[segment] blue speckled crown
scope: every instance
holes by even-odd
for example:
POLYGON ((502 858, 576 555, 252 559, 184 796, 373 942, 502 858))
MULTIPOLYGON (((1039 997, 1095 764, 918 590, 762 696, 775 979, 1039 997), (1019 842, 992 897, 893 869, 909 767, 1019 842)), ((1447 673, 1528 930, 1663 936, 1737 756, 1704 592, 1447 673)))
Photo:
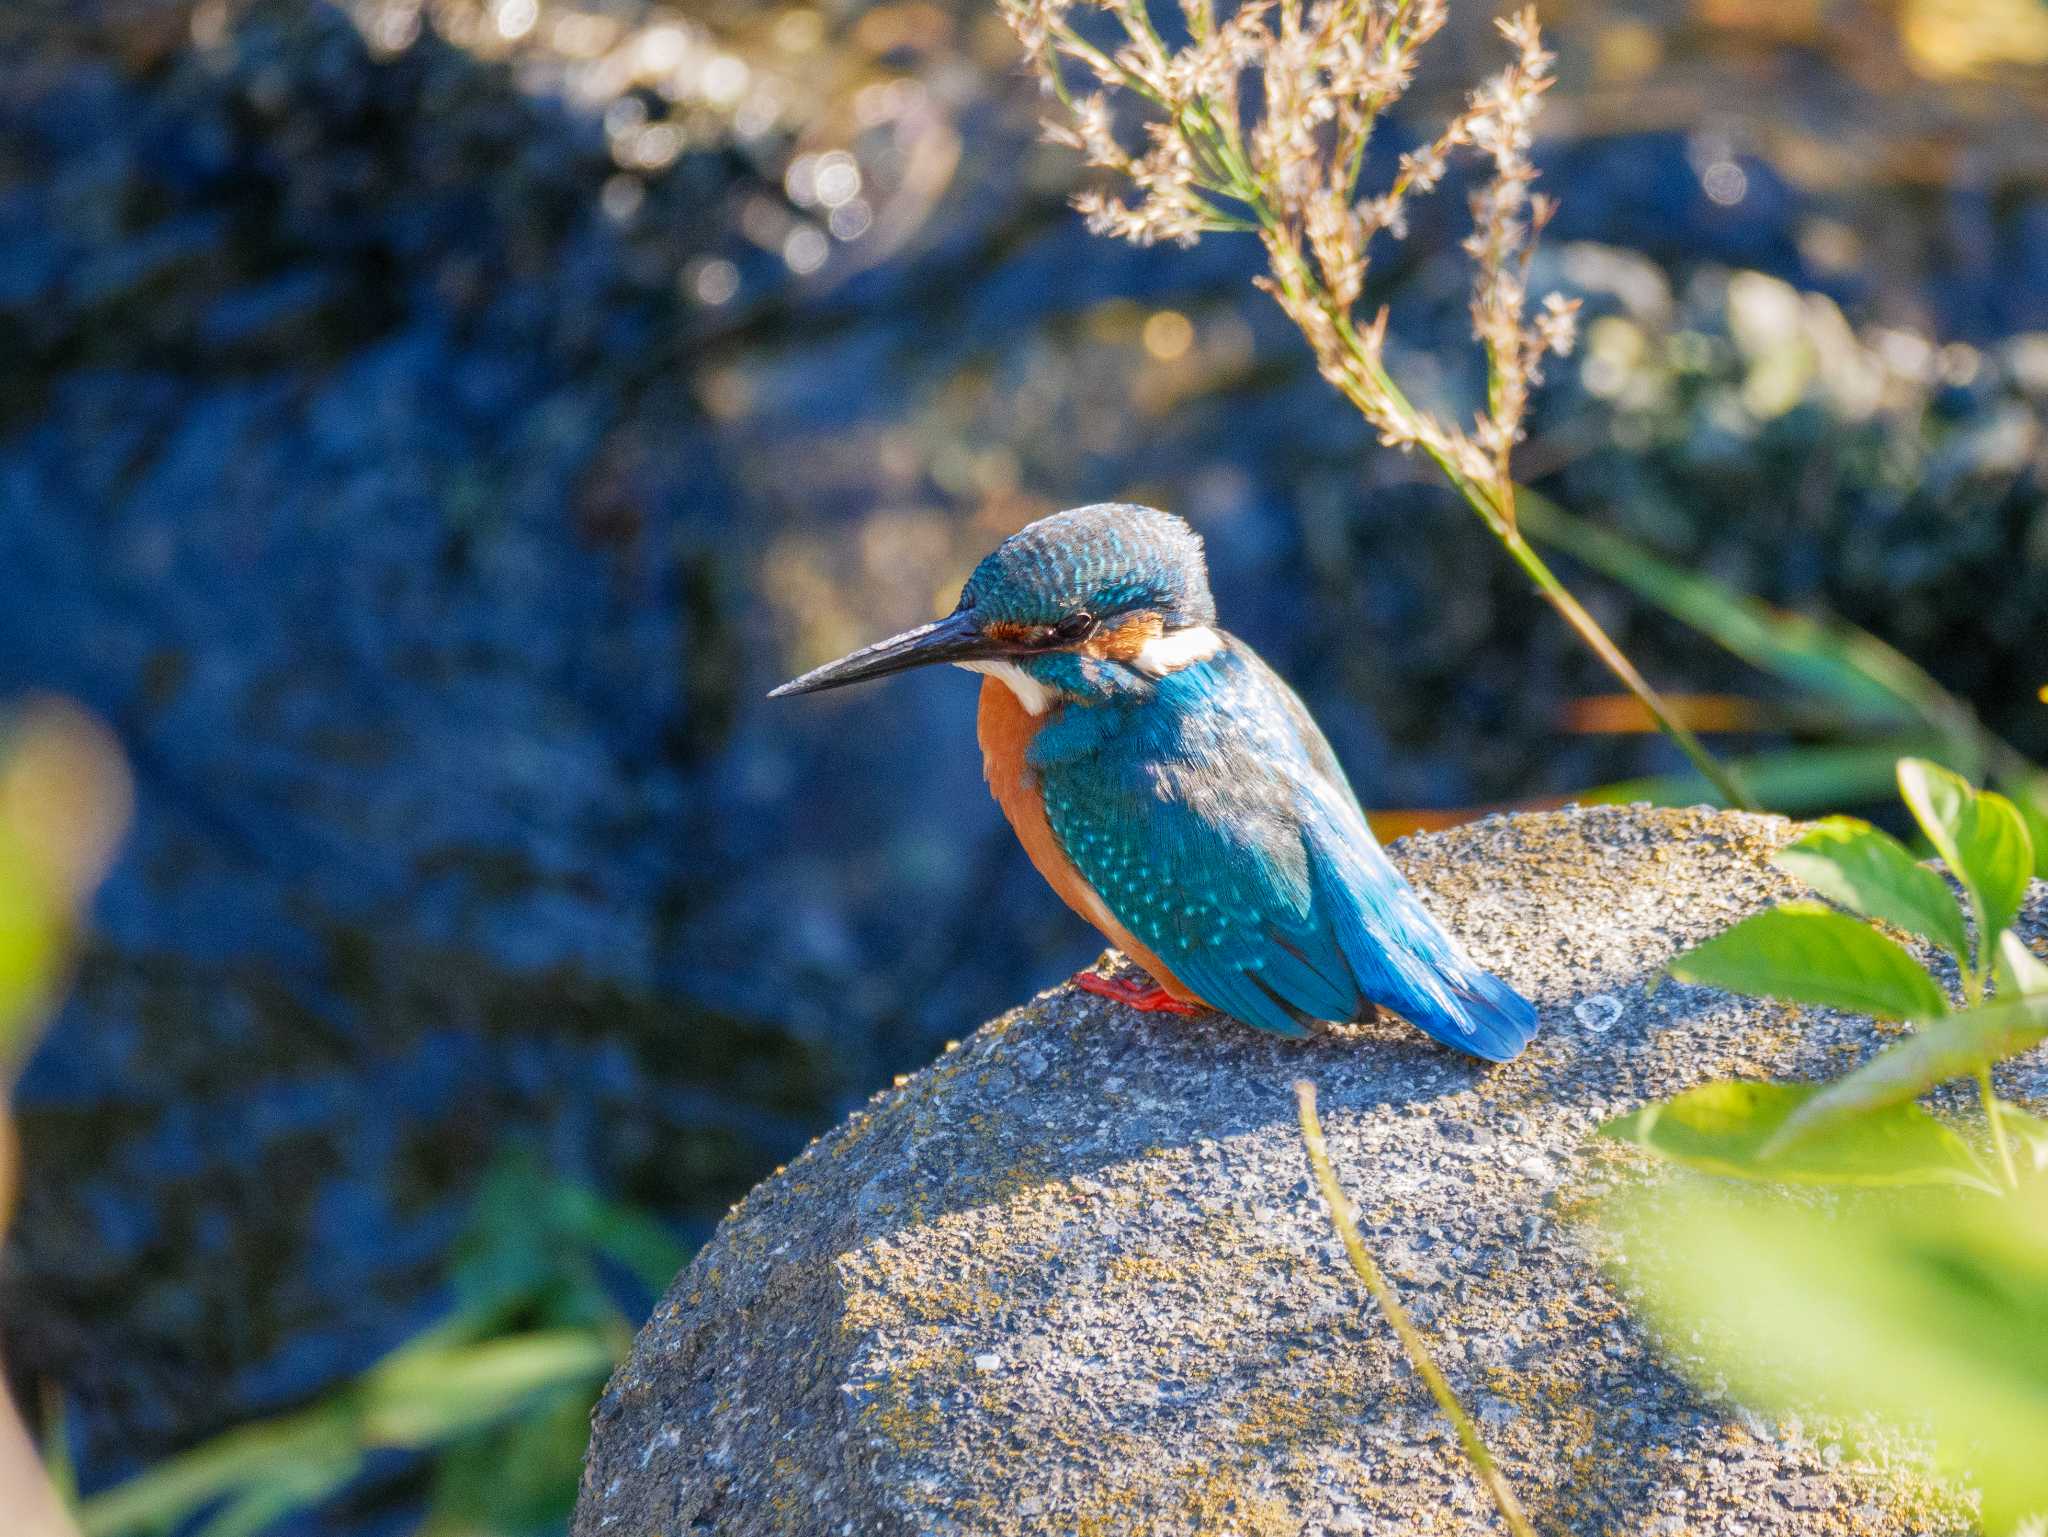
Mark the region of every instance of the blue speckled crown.
POLYGON ((979 563, 964 588, 962 602, 971 602, 981 617, 1035 624, 1052 623, 1078 609, 1104 616, 1135 609, 1160 610, 1169 629, 1216 622, 1200 537, 1179 517, 1135 504, 1101 503, 1069 510, 1038 520, 1013 535, 979 563))

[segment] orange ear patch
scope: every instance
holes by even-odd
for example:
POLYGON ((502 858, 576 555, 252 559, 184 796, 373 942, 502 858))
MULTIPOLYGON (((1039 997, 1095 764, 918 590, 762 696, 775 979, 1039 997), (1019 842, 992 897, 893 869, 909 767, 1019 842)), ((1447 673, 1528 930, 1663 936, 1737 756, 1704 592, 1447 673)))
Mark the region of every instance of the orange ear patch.
POLYGON ((1161 616, 1154 612, 1143 612, 1133 615, 1115 629, 1100 630, 1088 642, 1084 649, 1091 655, 1100 658, 1128 662, 1134 660, 1148 643, 1162 636, 1164 626, 1161 616))

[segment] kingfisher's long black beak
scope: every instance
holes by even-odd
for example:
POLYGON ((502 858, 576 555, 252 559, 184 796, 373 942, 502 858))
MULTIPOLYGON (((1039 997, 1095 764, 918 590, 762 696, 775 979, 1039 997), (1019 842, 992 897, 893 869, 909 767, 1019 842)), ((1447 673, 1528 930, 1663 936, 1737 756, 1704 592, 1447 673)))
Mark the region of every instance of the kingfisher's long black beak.
POLYGON ((1006 654, 1006 646, 980 633, 970 611, 957 609, 953 614, 857 650, 845 657, 817 668, 772 690, 768 697, 776 698, 835 688, 926 665, 984 659, 1006 654))

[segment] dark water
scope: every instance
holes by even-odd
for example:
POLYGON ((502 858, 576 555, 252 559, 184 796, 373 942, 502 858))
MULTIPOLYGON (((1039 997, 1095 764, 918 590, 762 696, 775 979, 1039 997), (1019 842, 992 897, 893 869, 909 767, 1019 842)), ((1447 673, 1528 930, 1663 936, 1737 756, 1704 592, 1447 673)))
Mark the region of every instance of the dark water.
MULTIPOLYGON (((1187 513, 1208 537, 1224 618, 1300 683, 1372 805, 1447 809, 1559 793, 1676 764, 1657 741, 1564 732, 1565 703, 1609 687, 1459 509, 1333 401, 1251 279, 1248 243, 1143 252, 1089 238, 1064 208, 1074 168, 1032 137, 1037 106, 983 11, 897 6, 852 13, 598 6, 599 52, 546 5, 521 41, 468 37, 453 5, 408 30, 405 8, 155 3, 17 12, 0 39, 0 697, 58 689, 107 716, 136 764, 141 814, 70 1005, 22 1086, 31 1183, 6 1262, 6 1355, 19 1379, 62 1383, 76 1413, 87 1484, 360 1368, 435 1313, 451 1244, 486 1169, 510 1146, 695 1232, 854 1099, 1096 950, 1033 875, 983 795, 962 674, 768 705, 772 683, 875 634, 928 617, 1000 535, 1055 506, 1130 495, 1187 513), (695 73, 678 98, 601 62, 664 25, 633 68, 695 73)), ((2048 751, 2041 636, 2048 614, 2048 133, 2039 74, 1993 59, 1988 80, 1930 81, 1876 20, 1765 24, 1734 6, 1719 25, 1583 8, 1562 20, 1565 77, 1545 174, 1565 204, 1541 272, 1609 320, 1543 399, 1527 466, 1557 498, 1781 603, 1829 606, 1902 646, 2036 757, 2048 751)), ((1448 403, 1469 388, 1454 196, 1385 264, 1400 368, 1448 403)), ((1590 580, 1588 598, 1655 679, 1679 690, 1773 693, 1739 665, 1590 580)), ((1482 54, 1467 27, 1442 45, 1446 77, 1482 54)))

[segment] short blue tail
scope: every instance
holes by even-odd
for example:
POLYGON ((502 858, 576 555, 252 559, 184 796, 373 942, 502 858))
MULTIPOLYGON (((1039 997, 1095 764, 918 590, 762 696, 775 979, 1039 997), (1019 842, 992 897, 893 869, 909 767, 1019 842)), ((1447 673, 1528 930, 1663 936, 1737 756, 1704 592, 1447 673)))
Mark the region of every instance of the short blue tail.
POLYGON ((1444 977, 1450 996, 1448 1009, 1440 996, 1417 1000, 1416 1011, 1407 1015, 1412 1023, 1436 1040, 1486 1060, 1501 1062, 1515 1057, 1535 1035, 1538 1021, 1536 1008, 1504 982, 1473 967, 1457 975, 1444 977))
POLYGON ((1320 909, 1334 925, 1338 942, 1363 998, 1393 1011, 1442 1044, 1489 1061, 1504 1062, 1519 1053, 1537 1032, 1536 1008, 1501 980, 1480 969, 1442 930, 1376 844, 1360 818, 1344 844, 1318 841, 1312 848, 1322 857, 1320 909))

